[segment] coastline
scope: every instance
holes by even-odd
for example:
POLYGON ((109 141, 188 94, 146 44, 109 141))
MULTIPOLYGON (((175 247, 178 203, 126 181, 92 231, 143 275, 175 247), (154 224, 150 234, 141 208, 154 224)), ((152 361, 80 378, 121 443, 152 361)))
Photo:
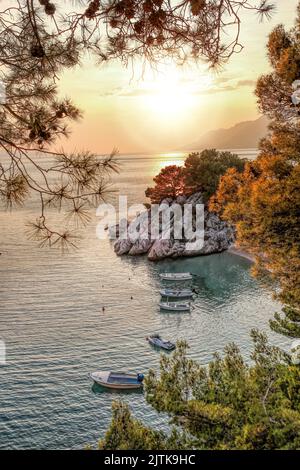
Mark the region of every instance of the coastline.
POLYGON ((253 255, 252 255, 248 252, 244 250, 240 249, 234 245, 232 245, 227 251, 227 252, 247 259, 253 263, 255 262, 253 255))

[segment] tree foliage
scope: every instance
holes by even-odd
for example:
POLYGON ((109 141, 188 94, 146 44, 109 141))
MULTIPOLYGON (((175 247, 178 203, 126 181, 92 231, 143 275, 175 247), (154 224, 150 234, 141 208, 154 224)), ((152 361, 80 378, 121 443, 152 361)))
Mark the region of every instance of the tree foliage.
POLYGON ((159 203, 165 198, 175 198, 180 195, 190 195, 198 191, 202 193, 205 204, 216 191, 221 176, 225 174, 228 168, 234 168, 238 171, 242 171, 246 161, 229 152, 220 152, 214 149, 208 149, 198 153, 191 153, 186 159, 183 167, 173 165, 163 168, 157 176, 153 179, 155 186, 146 190, 146 196, 150 198, 152 203, 159 203))
POLYGON ((148 188, 145 192, 146 197, 150 198, 152 203, 160 203, 163 199, 168 198, 175 198, 180 195, 183 195, 185 190, 184 181, 183 169, 176 165, 171 165, 163 168, 157 176, 155 176, 153 180, 156 185, 152 188, 148 188))
POLYGON ((300 21, 298 16, 295 28, 288 32, 281 26, 276 27, 269 37, 268 54, 273 69, 271 73, 262 77, 258 81, 256 91, 260 108, 271 120, 268 136, 261 142, 259 155, 256 161, 247 164, 243 173, 239 174, 232 169, 221 179, 217 194, 211 199, 210 208, 219 212, 223 218, 235 224, 237 228, 238 242, 255 255, 257 263, 254 272, 266 280, 270 278, 280 285, 279 299, 287 305, 283 312, 283 317, 277 314, 271 324, 272 328, 289 336, 299 336, 300 314, 300 113, 298 100, 292 100, 300 75, 300 21))
POLYGON ((6 158, 1 157, 0 168, 0 201, 6 207, 24 204, 31 194, 36 194, 40 203, 40 216, 30 227, 30 233, 43 244, 60 244, 64 246, 72 241, 72 233, 69 229, 69 218, 85 223, 89 217, 89 209, 107 193, 108 173, 117 170, 113 152, 111 156, 102 159, 85 151, 69 154, 55 147, 60 139, 69 135, 68 123, 81 118, 82 114, 71 100, 58 98, 57 81, 64 70, 81 63, 85 53, 92 53, 96 61, 101 62, 117 59, 126 64, 138 57, 156 64, 166 57, 181 63, 190 58, 205 58, 211 65, 220 64, 242 48, 239 39, 241 10, 252 10, 262 15, 269 15, 273 7, 268 1, 262 0, 256 6, 249 1, 211 0, 184 0, 180 2, 165 0, 94 0, 86 2, 66 1, 59 5, 49 0, 10 0, 0 12, 0 83, 5 89, 5 95, 0 104, 0 149, 6 158), (50 207, 63 211, 68 219, 68 225, 56 227, 49 224, 48 214, 50 207), (235 36, 228 39, 227 31, 236 26, 235 36))
POLYGON ((98 450, 167 450, 171 449, 178 450, 184 449, 189 445, 184 433, 180 433, 174 428, 169 436, 162 431, 158 431, 146 426, 138 420, 132 417, 130 410, 127 404, 120 402, 114 402, 112 406, 112 421, 103 439, 99 443, 98 450))
MULTIPOLYGON (((147 401, 160 413, 168 413, 176 430, 176 448, 229 450, 236 449, 252 450, 283 449, 298 449, 300 444, 300 367, 291 365, 289 357, 276 347, 270 346, 265 335, 253 329, 251 334, 254 344, 252 356, 253 365, 246 364, 236 344, 229 344, 225 349, 223 357, 217 354, 206 368, 187 357, 187 344, 178 342, 176 352, 170 356, 162 355, 159 374, 151 370, 147 377, 145 387, 147 401)), ((102 442, 102 448, 115 449, 150 449, 167 444, 174 434, 169 437, 147 428, 131 416, 127 407, 120 404, 114 410, 113 420, 110 429, 102 442)), ((163 447, 167 449, 175 447, 163 447)))
POLYGON ((214 149, 207 149, 199 153, 193 153, 189 155, 184 164, 184 171, 185 185, 187 193, 190 194, 198 191, 202 191, 205 203, 216 192, 219 183, 220 177, 224 175, 229 168, 234 168, 239 172, 243 171, 245 163, 245 161, 238 156, 228 151, 221 152, 214 149))
POLYGON ((290 306, 284 306, 282 310, 283 315, 279 315, 281 314, 275 312, 274 319, 270 321, 270 325, 273 330, 280 334, 293 338, 300 338, 300 319, 299 310, 290 306))

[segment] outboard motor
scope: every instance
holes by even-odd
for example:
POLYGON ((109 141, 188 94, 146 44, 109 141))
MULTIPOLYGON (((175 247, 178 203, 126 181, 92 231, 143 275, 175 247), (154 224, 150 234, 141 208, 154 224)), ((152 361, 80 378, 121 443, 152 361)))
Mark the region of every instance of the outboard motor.
POLYGON ((138 375, 137 373, 137 379, 139 382, 143 382, 144 378, 144 374, 139 373, 138 375))

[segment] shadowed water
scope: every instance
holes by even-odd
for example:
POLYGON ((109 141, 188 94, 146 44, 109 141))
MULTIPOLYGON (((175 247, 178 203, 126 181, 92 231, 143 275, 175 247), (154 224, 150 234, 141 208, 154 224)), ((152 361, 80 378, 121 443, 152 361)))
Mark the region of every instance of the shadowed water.
MULTIPOLYGON (((214 351, 220 351, 228 342, 235 341, 249 359, 250 348, 249 331, 253 326, 266 330, 274 343, 287 347, 287 340, 269 331, 268 320, 279 307, 249 274, 250 261, 228 253, 198 258, 151 263, 144 257, 116 257, 109 241, 100 241, 95 237, 96 216, 86 232, 77 251, 64 255, 59 252, 38 248, 24 237, 24 224, 35 212, 35 201, 27 209, 1 215, 0 252, 0 339, 5 340, 7 351, 7 364, 0 367, 0 448, 81 448, 88 444, 95 445, 109 423, 111 415, 111 402, 121 394, 106 391, 92 384, 88 376, 90 372, 99 369, 108 369, 146 372, 159 364, 159 353, 147 344, 144 336, 157 332, 169 340, 186 339, 190 346, 189 355, 205 365, 212 357, 214 351), (190 271, 197 274, 194 285, 199 293, 191 313, 160 312, 158 305, 160 282, 159 273, 164 271, 190 271)), ((124 160, 122 174, 117 178, 121 194, 129 189, 130 200, 139 203, 144 189, 157 169, 151 159, 133 158, 124 160), (142 181, 138 181, 139 170, 144 175, 142 181)), ((165 426, 165 417, 158 415, 146 404, 142 393, 121 393, 122 398, 130 404, 135 416, 152 425, 165 426)))

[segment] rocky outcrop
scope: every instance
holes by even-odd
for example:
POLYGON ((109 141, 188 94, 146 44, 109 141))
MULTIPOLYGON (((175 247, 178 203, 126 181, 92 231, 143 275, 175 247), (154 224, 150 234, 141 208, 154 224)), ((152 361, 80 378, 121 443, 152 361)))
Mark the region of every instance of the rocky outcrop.
POLYGON ((203 213, 204 243, 195 243, 199 236, 198 224, 196 228, 196 207, 203 203, 201 193, 196 193, 189 197, 180 196, 176 199, 166 199, 161 202, 159 209, 159 215, 154 213, 149 209, 142 213, 134 220, 129 224, 126 223, 122 225, 128 228, 128 233, 123 236, 121 228, 117 227, 117 234, 118 238, 114 244, 114 249, 117 255, 123 255, 125 254, 133 256, 147 253, 150 260, 160 260, 164 258, 169 258, 186 257, 204 255, 221 252, 226 250, 235 242, 235 235, 234 228, 219 218, 217 214, 210 212, 205 208, 203 213), (184 230, 182 237, 178 239, 175 232, 176 222, 178 222, 178 216, 183 217, 184 210, 178 212, 178 207, 185 204, 190 204, 193 208, 193 214, 191 218, 193 232, 189 237, 184 230), (168 223, 162 223, 164 213, 171 211, 171 215, 168 223), (158 229, 156 236, 153 236, 153 230, 158 229))

